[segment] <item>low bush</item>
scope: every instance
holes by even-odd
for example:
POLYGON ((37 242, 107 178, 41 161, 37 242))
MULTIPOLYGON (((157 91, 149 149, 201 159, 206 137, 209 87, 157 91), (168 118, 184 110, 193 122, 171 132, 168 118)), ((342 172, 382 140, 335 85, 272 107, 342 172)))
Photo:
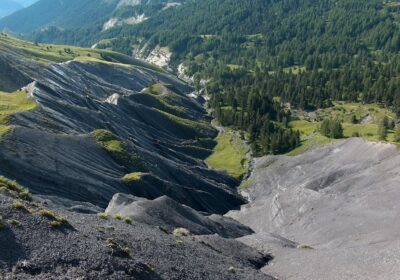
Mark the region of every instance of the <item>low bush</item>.
POLYGON ((173 235, 177 237, 189 236, 190 235, 190 231, 184 228, 177 228, 173 231, 173 235))

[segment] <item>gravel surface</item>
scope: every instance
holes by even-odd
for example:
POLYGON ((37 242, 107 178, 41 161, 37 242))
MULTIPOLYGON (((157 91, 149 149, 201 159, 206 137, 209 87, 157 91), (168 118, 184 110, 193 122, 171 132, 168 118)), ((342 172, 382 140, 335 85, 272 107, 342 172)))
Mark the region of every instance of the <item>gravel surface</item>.
POLYGON ((258 270, 272 258, 268 255, 262 254, 242 243, 233 239, 224 239, 216 235, 200 236, 186 236, 178 237, 168 233, 156 226, 148 225, 133 220, 128 222, 111 217, 101 217, 95 214, 84 214, 66 210, 61 207, 51 211, 58 217, 66 218, 69 225, 52 226, 55 218, 41 215, 39 211, 43 210, 43 206, 22 200, 25 210, 15 208, 14 203, 17 198, 0 190, 0 204, 1 222, 4 226, 0 231, 0 279, 144 279, 273 279, 258 270))
POLYGON ((251 202, 239 211, 231 211, 228 215, 253 229, 257 233, 241 238, 240 240, 259 249, 272 253, 275 257, 272 263, 263 270, 281 279, 324 279, 328 280, 351 279, 376 279, 395 280, 400 274, 400 225, 398 221, 400 214, 400 154, 394 145, 379 143, 370 143, 358 138, 352 138, 317 149, 295 157, 271 156, 257 159, 255 171, 249 179, 252 185, 246 192, 250 196, 251 202))

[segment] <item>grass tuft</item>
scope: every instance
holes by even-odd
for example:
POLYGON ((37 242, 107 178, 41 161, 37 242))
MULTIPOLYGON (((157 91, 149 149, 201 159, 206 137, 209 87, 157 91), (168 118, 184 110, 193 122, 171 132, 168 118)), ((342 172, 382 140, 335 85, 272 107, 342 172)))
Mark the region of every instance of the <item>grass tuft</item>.
POLYGON ((188 235, 190 235, 190 231, 184 228, 177 228, 173 231, 173 235, 176 237, 190 236, 188 235))
POLYGON ((129 184, 127 183, 137 182, 141 180, 141 179, 144 175, 143 173, 139 172, 133 172, 135 173, 126 174, 122 179, 124 183, 129 184))
POLYGON ((107 220, 109 216, 107 213, 97 213, 97 216, 101 218, 102 219, 107 220))
POLYGON ((120 246, 116 240, 112 238, 107 238, 106 242, 106 246, 111 249, 112 255, 128 258, 130 257, 130 250, 128 247, 124 247, 120 246))
POLYGON ((32 196, 27 189, 24 188, 15 181, 10 180, 2 176, 0 176, 0 190, 3 190, 24 200, 29 201, 33 201, 32 196))
POLYGON ((143 165, 140 159, 137 155, 127 151, 124 146, 123 142, 119 139, 111 132, 103 129, 99 129, 92 132, 97 144, 105 150, 117 161, 122 164, 135 165, 139 167, 143 165))
POLYGON ((50 210, 46 209, 43 209, 39 211, 38 214, 51 220, 52 220, 51 225, 53 228, 64 226, 70 226, 69 222, 64 218, 57 215, 57 214, 50 210))
POLYGON ((132 225, 133 223, 132 219, 126 217, 122 220, 126 223, 132 225))
POLYGON ((301 244, 297 246, 297 249, 306 250, 313 250, 314 248, 312 246, 304 244, 301 244))
POLYGON ((52 211, 47 209, 43 209, 39 211, 38 214, 49 219, 56 220, 57 220, 57 215, 52 211))
POLYGON ((23 202, 19 200, 14 200, 13 203, 14 208, 19 209, 17 210, 27 211, 28 211, 28 210, 23 202))
POLYGON ((13 219, 11 219, 7 221, 8 223, 8 224, 18 227, 22 227, 22 223, 20 221, 13 219))
POLYGON ((113 215, 114 218, 121 221, 125 218, 121 217, 123 216, 119 214, 117 214, 113 215))

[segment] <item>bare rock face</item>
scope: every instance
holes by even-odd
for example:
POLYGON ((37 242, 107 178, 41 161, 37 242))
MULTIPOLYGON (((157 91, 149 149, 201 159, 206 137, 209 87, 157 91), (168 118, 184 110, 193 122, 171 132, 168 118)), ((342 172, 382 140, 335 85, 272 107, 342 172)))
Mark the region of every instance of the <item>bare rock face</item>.
POLYGON ((142 198, 138 198, 131 195, 121 194, 115 194, 105 212, 109 214, 119 214, 125 217, 129 217, 133 220, 155 226, 159 226, 171 232, 178 228, 186 228, 191 234, 202 235, 217 234, 226 238, 236 238, 254 233, 251 229, 230 218, 225 217, 218 215, 214 215, 207 217, 191 208, 180 204, 168 197, 164 196, 154 200, 149 200, 142 198))
POLYGON ((251 227, 257 234, 241 238, 243 242, 271 252, 276 256, 271 266, 265 267, 265 271, 283 279, 393 279, 394 275, 400 275, 398 263, 400 256, 400 225, 398 221, 400 214, 400 168, 400 154, 394 145, 379 143, 369 143, 363 140, 354 138, 311 151, 297 157, 271 156, 258 159, 254 173, 249 179, 253 186, 246 191, 251 201, 240 210, 230 212, 229 216, 251 227))

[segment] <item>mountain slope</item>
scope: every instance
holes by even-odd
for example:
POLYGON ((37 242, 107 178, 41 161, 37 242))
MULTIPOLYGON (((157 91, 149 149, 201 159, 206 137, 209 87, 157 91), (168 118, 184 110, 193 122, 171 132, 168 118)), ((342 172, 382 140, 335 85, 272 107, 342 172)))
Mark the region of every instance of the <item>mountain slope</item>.
POLYGON ((114 52, 73 47, 28 43, 0 33, 0 104, 0 255, 0 274, 6 278, 29 279, 62 279, 66 278, 115 279, 274 279, 259 270, 271 260, 271 255, 258 252, 233 238, 253 233, 251 229, 219 214, 238 208, 245 200, 236 193, 237 182, 224 173, 208 169, 203 160, 212 153, 217 132, 212 126, 205 110, 197 101, 189 96, 193 89, 182 81, 156 67, 114 52))
POLYGON ((153 13, 144 9, 149 6, 136 6, 119 17, 117 12, 108 18, 112 21, 97 22, 85 27, 62 30, 56 27, 25 34, 34 41, 67 43, 114 50, 152 62, 169 69, 179 69, 180 74, 192 81, 197 88, 207 85, 207 91, 212 97, 209 104, 220 123, 249 133, 253 151, 258 155, 285 153, 301 144, 300 135, 288 125, 292 116, 288 109, 311 111, 331 107, 337 101, 381 104, 400 116, 399 68, 400 34, 399 5, 393 2, 384 2, 380 0, 300 1, 260 1, 207 0, 189 2, 174 8, 157 10, 153 13))
POLYGON ((16 33, 27 33, 46 29, 52 27, 59 31, 64 30, 79 30, 83 28, 87 28, 95 30, 99 32, 104 28, 113 26, 122 23, 131 25, 140 22, 140 16, 142 20, 163 9, 176 6, 186 1, 184 0, 171 1, 169 0, 149 1, 103 0, 99 1, 87 0, 82 1, 74 0, 67 1, 57 0, 41 0, 28 7, 0 21, 0 29, 4 29, 16 33))
POLYGON ((3 50, 0 56, 1 69, 7 69, 2 77, 0 87, 10 92, 21 89, 29 94, 38 105, 35 110, 15 114, 8 117, 6 123, 13 126, 1 139, 0 150, 1 159, 0 173, 9 178, 15 179, 29 187, 33 193, 64 197, 72 200, 87 201, 104 208, 115 192, 125 192, 152 199, 166 195, 197 210, 214 213, 223 213, 244 202, 235 192, 233 179, 208 169, 203 161, 211 152, 217 132, 212 128, 204 110, 196 101, 186 96, 192 90, 186 84, 172 76, 135 60, 115 53, 91 50, 64 48, 63 52, 57 50, 57 46, 33 45, 1 35, 0 46, 3 50), (48 59, 70 59, 75 56, 75 60, 62 63, 45 64, 31 61, 30 56, 39 57, 48 59), (123 178, 129 174, 138 174, 134 180, 123 178))
POLYGON ((27 7, 39 1, 37 0, 17 0, 17 2, 21 4, 23 7, 27 7))
POLYGON ((0 18, 4 18, 3 17, 13 13, 14 12, 18 10, 23 8, 23 6, 21 4, 16 1, 10 0, 4 0, 0 2, 0 18))
POLYGON ((60 0, 42 0, 29 7, 18 12, 9 17, 3 18, 0 28, 11 30, 18 33, 22 33, 51 26, 57 26, 65 28, 74 28, 91 24, 114 10, 119 1, 115 0, 107 1, 108 0, 95 1, 87 0, 83 1, 73 0, 67 2, 60 0))

